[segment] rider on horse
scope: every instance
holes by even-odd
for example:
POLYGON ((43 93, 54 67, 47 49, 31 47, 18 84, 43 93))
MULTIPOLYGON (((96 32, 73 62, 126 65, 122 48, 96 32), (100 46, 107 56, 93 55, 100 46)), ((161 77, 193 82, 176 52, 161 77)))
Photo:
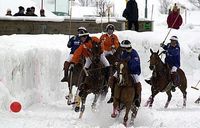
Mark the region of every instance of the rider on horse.
MULTIPOLYGON (((141 74, 140 59, 138 54, 136 50, 132 48, 131 43, 129 40, 123 40, 120 45, 122 47, 123 51, 120 57, 122 58, 120 59, 128 59, 128 67, 132 77, 134 81, 134 85, 133 85, 135 88, 136 92, 134 102, 135 100, 135 104, 138 108, 140 106, 141 100, 141 91, 142 89, 141 84, 139 80, 139 75, 141 74)), ((109 82, 109 86, 114 88, 114 85, 117 81, 117 72, 115 72, 115 73, 111 78, 110 76, 109 82)), ((109 103, 113 102, 113 98, 112 96, 108 102, 109 103)), ((113 92, 115 91, 111 91, 112 95, 113 96, 114 96, 113 92)))
MULTIPOLYGON (((86 61, 84 67, 82 68, 87 69, 90 67, 90 66, 92 62, 91 60, 92 52, 91 54, 90 50, 92 47, 93 46, 92 43, 100 43, 99 39, 96 37, 90 37, 88 32, 86 31, 88 30, 82 30, 79 34, 80 40, 82 44, 79 47, 74 53, 73 58, 72 56, 71 63, 73 63, 69 66, 72 66, 77 63, 78 63, 81 56, 84 56, 86 61)), ((103 53, 101 53, 100 57, 100 61, 104 64, 105 68, 105 75, 108 75, 104 77, 106 78, 104 79, 108 79, 109 75, 108 76, 109 72, 110 65, 108 61, 103 53)))
MULTIPOLYGON (((171 42, 166 45, 165 46, 164 42, 159 45, 166 51, 166 54, 165 63, 168 64, 171 69, 171 73, 172 87, 171 89, 174 93, 175 89, 175 86, 176 88, 179 84, 178 78, 177 69, 179 69, 180 65, 180 47, 179 45, 177 36, 173 36, 170 38, 171 42)), ((151 80, 144 80, 149 84, 151 84, 151 80)))
POLYGON ((80 39, 78 35, 79 34, 81 30, 86 30, 86 28, 84 27, 79 27, 77 31, 78 31, 78 34, 70 38, 67 45, 68 48, 72 48, 71 49, 70 53, 67 59, 64 63, 64 68, 63 66, 64 74, 64 78, 60 81, 63 82, 67 82, 68 70, 68 66, 69 68, 70 63, 69 63, 75 51, 80 45, 81 44, 80 39))
POLYGON ((113 33, 115 29, 114 25, 112 24, 108 24, 106 27, 106 31, 107 33, 102 35, 100 38, 100 39, 101 44, 102 42, 103 52, 105 55, 105 56, 112 55, 113 55, 113 54, 119 46, 119 42, 118 37, 114 34, 113 33))

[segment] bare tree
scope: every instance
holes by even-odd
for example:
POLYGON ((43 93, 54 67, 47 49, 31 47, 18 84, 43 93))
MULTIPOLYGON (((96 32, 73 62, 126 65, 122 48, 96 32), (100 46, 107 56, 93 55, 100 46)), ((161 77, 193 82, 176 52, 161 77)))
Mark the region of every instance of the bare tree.
POLYGON ((159 10, 161 14, 168 14, 169 4, 170 6, 171 1, 169 0, 159 0, 160 2, 160 9, 159 10))
POLYGON ((193 4, 195 6, 200 9, 200 0, 189 0, 189 2, 193 4))
POLYGON ((96 0, 78 0, 82 7, 83 6, 95 6, 96 2, 96 0))

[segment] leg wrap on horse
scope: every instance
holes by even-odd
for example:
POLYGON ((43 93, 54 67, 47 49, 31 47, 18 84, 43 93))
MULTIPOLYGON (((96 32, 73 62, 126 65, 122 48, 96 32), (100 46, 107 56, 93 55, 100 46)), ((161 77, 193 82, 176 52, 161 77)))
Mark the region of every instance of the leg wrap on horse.
POLYGON ((64 78, 60 81, 63 82, 67 82, 68 73, 68 69, 70 64, 67 60, 66 62, 65 60, 63 69, 64 71, 64 78))
POLYGON ((135 90, 135 99, 134 97, 135 105, 138 107, 140 107, 141 99, 141 91, 142 89, 140 81, 139 83, 134 84, 135 90))

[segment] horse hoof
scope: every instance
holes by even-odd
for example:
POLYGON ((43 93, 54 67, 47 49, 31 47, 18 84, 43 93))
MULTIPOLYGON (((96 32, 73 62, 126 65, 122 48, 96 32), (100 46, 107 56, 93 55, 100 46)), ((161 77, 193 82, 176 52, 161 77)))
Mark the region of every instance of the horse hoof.
POLYGON ((111 115, 112 118, 116 118, 117 116, 118 115, 114 113, 112 114, 111 115))
POLYGON ((71 101, 68 101, 67 104, 70 105, 72 104, 71 101))
POLYGON ((80 108, 81 107, 75 107, 75 112, 79 112, 80 108))
POLYGON ((124 126, 127 127, 127 122, 123 122, 124 126))

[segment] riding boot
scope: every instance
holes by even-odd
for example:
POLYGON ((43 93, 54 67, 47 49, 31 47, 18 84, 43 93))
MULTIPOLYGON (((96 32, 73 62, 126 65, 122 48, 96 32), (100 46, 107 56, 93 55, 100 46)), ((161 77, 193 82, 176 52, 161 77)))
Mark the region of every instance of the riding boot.
POLYGON ((105 67, 104 74, 105 76, 105 80, 108 81, 109 80, 110 72, 110 67, 105 67))
POLYGON ((152 85, 152 81, 151 83, 152 77, 148 80, 149 79, 145 79, 145 82, 150 85, 152 85))
POLYGON ((172 85, 171 89, 172 91, 173 92, 177 91, 175 89, 179 84, 177 78, 177 72, 173 72, 171 75, 172 85))
POLYGON ((140 107, 141 99, 141 91, 142 89, 140 81, 139 83, 134 84, 135 90, 135 99, 134 97, 135 105, 138 107, 140 107))
POLYGON ((111 96, 109 100, 108 99, 107 103, 112 103, 114 98, 113 99, 114 95, 114 87, 117 81, 116 77, 112 76, 110 78, 109 76, 108 85, 111 89, 111 96))
POLYGON ((63 69, 64 71, 64 76, 62 80, 60 81, 63 82, 67 82, 68 73, 68 69, 70 64, 67 60, 66 62, 65 60, 63 69))

